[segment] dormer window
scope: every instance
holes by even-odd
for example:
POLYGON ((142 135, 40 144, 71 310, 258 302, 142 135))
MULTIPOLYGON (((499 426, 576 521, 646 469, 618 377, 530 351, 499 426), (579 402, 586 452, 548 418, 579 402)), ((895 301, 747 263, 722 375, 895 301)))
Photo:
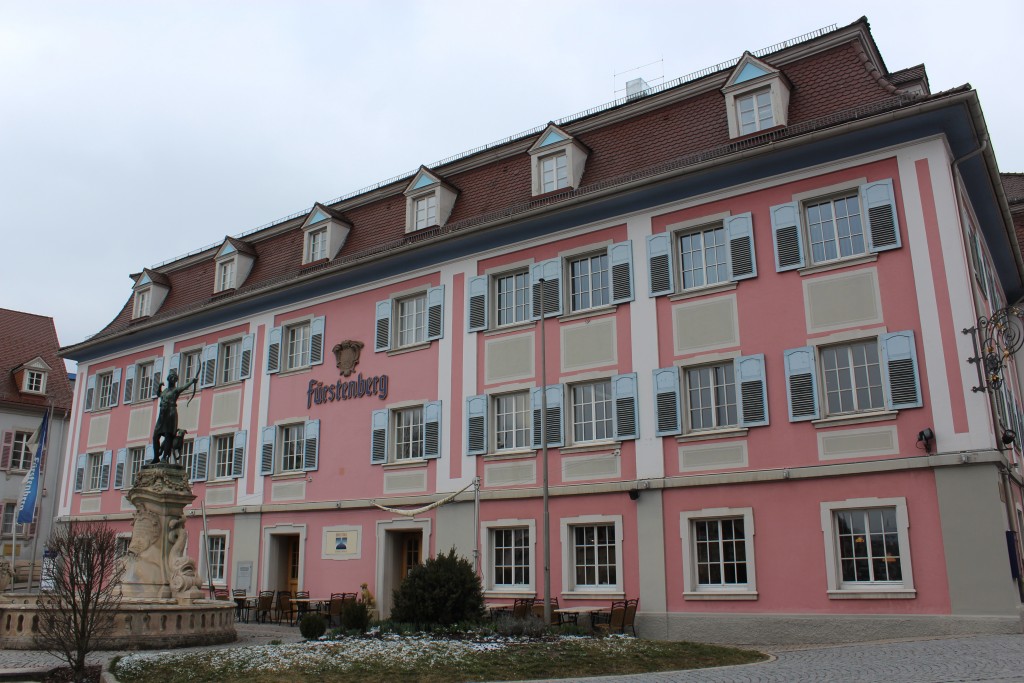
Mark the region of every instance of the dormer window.
POLYGON ((589 150, 565 131, 554 124, 549 124, 528 152, 531 157, 532 192, 534 196, 568 188, 577 188, 580 184, 589 150))
POLYGON ((131 276, 135 279, 132 315, 133 319, 143 318, 155 314, 162 304, 170 288, 169 280, 165 274, 145 268, 141 274, 131 276))
POLYGON ((134 303, 133 318, 138 318, 150 315, 149 311, 151 292, 149 288, 136 290, 134 297, 134 303))
POLYGON ((445 224, 452 211, 457 194, 456 190, 436 174, 422 166, 405 190, 407 202, 406 232, 413 232, 445 224))
POLYGON ((304 237, 303 265, 326 259, 334 259, 342 247, 351 229, 351 224, 344 219, 340 214, 320 204, 315 204, 302 226, 304 237))
POLYGON ((247 243, 235 238, 227 237, 218 250, 215 260, 215 293, 236 289, 244 283, 252 268, 256 255, 255 249, 247 243))
POLYGON ((752 134, 777 126, 787 125, 790 90, 789 82, 781 72, 747 52, 740 59, 722 90, 725 97, 730 137, 734 138, 752 134))
POLYGON ((47 378, 50 367, 40 356, 14 369, 14 379, 21 393, 41 395, 46 394, 47 378))
POLYGON ((46 373, 38 370, 28 370, 26 373, 24 388, 24 392, 29 393, 44 394, 46 383, 46 373))
POLYGON ((235 278, 235 259, 231 258, 226 260, 219 262, 217 268, 217 274, 216 291, 219 292, 234 288, 235 278))

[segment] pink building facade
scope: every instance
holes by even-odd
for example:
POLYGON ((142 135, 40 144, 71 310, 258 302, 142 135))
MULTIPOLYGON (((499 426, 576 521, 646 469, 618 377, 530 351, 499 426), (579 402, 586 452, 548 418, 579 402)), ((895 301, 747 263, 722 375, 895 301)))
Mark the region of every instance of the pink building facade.
POLYGON ((107 520, 128 536, 132 509, 123 495, 146 458, 156 413, 153 388, 173 371, 199 384, 178 403, 195 501, 188 524, 191 548, 214 585, 248 590, 307 590, 316 597, 369 585, 387 615, 391 592, 414 563, 452 547, 477 563, 489 601, 543 596, 542 438, 548 437, 552 595, 564 606, 639 597, 641 635, 723 642, 826 642, 926 634, 1019 631, 1021 490, 1019 442, 1002 438, 1020 425, 1020 400, 1012 360, 998 389, 979 375, 969 327, 1021 295, 1021 257, 975 93, 967 87, 932 95, 922 66, 890 73, 863 21, 797 39, 388 181, 138 274, 123 312, 98 335, 63 351, 80 364, 60 505, 63 518, 107 520), (409 518, 386 509, 423 507, 459 492, 450 502, 409 518))

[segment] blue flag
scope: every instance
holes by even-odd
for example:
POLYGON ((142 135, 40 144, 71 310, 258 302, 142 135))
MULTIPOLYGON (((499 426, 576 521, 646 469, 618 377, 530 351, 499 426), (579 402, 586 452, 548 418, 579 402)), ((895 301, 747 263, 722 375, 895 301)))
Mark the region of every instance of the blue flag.
POLYGON ((28 524, 33 521, 38 494, 41 464, 43 451, 46 441, 50 411, 48 410, 44 415, 42 423, 33 440, 35 444, 35 456, 32 467, 25 479, 22 493, 18 503, 16 523, 21 524, 28 524))

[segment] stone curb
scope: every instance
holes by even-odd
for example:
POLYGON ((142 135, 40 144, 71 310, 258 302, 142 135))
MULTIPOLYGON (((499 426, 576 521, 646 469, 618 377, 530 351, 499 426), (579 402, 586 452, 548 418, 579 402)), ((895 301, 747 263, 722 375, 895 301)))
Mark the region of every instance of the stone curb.
POLYGON ((0 681, 22 681, 33 678, 44 678, 61 667, 58 666, 54 667, 9 668, 0 668, 0 681))

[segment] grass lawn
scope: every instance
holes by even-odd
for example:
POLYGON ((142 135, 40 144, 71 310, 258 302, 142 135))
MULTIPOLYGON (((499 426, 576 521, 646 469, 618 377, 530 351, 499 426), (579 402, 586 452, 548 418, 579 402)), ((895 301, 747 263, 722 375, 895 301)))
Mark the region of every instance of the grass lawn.
POLYGON ((407 681, 439 682, 517 680, 623 674, 741 664, 761 661, 766 657, 756 652, 683 642, 658 642, 619 637, 599 638, 568 637, 550 640, 521 640, 497 636, 474 641, 432 639, 427 637, 386 635, 378 637, 356 638, 271 646, 258 646, 187 653, 132 654, 119 661, 113 671, 123 683, 158 681, 162 683, 298 683, 358 681, 364 683, 407 681))

